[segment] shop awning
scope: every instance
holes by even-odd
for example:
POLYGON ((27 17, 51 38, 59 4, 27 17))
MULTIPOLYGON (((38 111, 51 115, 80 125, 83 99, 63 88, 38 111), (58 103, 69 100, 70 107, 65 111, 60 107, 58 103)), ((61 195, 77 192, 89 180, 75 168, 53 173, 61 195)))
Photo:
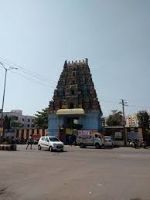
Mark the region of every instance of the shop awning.
POLYGON ((84 115, 85 114, 84 109, 80 108, 75 108, 73 109, 61 109, 57 110, 56 114, 59 115, 84 115))

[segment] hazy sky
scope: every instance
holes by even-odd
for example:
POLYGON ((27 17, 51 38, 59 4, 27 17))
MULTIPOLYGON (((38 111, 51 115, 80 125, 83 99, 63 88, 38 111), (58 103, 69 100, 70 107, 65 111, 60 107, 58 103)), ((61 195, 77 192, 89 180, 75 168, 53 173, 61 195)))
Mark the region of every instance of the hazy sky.
MULTIPOLYGON (((130 113, 145 109, 150 111, 150 15, 150 0, 12 0, 0 0, 0 61, 4 63, 5 67, 14 66, 18 66, 19 70, 8 71, 4 111, 9 111, 13 109, 22 109, 24 114, 35 114, 36 111, 48 106, 50 100, 51 100, 65 60, 76 60, 88 58, 93 80, 102 109, 105 116, 115 109, 121 110, 120 99, 124 99, 128 101, 128 107, 126 107, 126 113, 130 113)), ((0 66, 0 102, 2 101, 4 74, 4 70, 0 66)))

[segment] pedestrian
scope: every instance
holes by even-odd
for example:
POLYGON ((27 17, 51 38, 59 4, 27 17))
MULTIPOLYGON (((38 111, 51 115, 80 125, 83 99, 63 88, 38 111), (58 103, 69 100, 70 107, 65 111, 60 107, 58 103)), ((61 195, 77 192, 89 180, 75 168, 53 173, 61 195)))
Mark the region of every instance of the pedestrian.
POLYGON ((69 143, 71 146, 73 145, 76 145, 76 136, 77 135, 73 134, 71 136, 70 134, 69 143))
POLYGON ((72 147, 73 144, 73 134, 69 136, 69 143, 72 147))
POLYGON ((32 135, 30 135, 27 141, 27 143, 26 150, 27 150, 29 145, 30 145, 30 149, 32 149, 33 142, 33 138, 32 135))

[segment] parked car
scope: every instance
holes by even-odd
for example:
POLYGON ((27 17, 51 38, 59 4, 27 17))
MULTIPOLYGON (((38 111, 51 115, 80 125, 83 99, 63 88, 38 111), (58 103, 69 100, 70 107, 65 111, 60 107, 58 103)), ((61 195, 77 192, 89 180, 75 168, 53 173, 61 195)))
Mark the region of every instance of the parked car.
POLYGON ((60 141, 57 137, 53 136, 43 136, 39 139, 38 146, 38 150, 45 149, 46 149, 52 152, 52 151, 56 150, 57 151, 62 151, 64 150, 64 146, 63 142, 60 141))
POLYGON ((86 133, 88 134, 84 134, 82 137, 82 135, 78 135, 77 140, 77 144, 81 147, 79 148, 84 148, 88 146, 93 146, 97 149, 102 148, 104 146, 103 141, 103 140, 98 134, 97 132, 97 134, 93 134, 89 133, 90 134, 86 133))
POLYGON ((114 142, 111 136, 104 136, 104 146, 107 147, 113 147, 114 146, 114 142))

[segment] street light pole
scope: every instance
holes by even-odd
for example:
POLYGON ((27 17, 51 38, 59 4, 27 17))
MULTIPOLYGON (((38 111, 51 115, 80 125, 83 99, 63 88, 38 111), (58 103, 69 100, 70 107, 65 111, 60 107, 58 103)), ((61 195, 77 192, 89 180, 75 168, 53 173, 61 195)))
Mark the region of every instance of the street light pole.
POLYGON ((122 115, 123 113, 122 120, 123 129, 124 139, 124 145, 127 146, 127 138, 128 140, 126 131, 125 127, 126 123, 125 114, 125 106, 127 106, 127 102, 123 99, 121 99, 122 109, 122 115))
POLYGON ((4 84, 3 94, 2 103, 1 114, 1 118, 3 121, 3 115, 4 103, 5 97, 6 85, 7 73, 8 69, 7 68, 3 68, 5 69, 5 73, 4 84))
POLYGON ((16 70, 19 68, 12 67, 6 68, 2 62, 0 62, 0 64, 3 68, 5 71, 4 84, 3 95, 2 100, 1 115, 1 120, 3 132, 3 137, 4 135, 4 126, 3 121, 4 123, 3 116, 4 104, 5 98, 6 84, 7 78, 7 74, 8 70, 11 70, 16 69, 16 70))

